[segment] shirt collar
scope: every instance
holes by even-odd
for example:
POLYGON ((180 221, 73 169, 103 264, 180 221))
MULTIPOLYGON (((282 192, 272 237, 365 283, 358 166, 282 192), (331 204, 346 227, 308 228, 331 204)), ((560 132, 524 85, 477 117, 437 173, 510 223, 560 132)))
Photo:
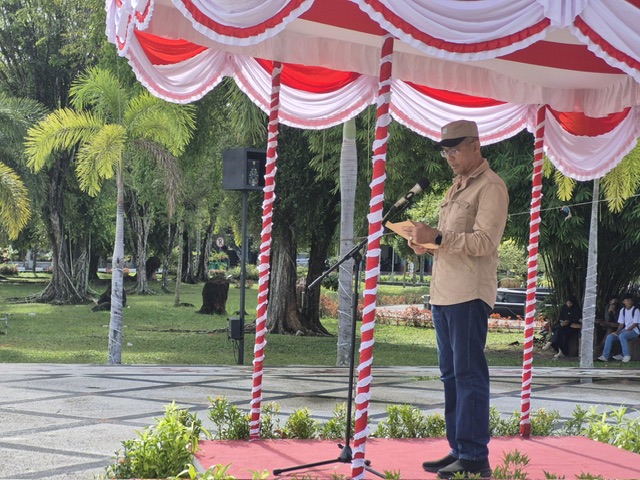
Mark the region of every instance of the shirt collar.
POLYGON ((487 160, 483 158, 482 163, 473 171, 466 177, 463 177, 459 175, 454 178, 454 184, 459 188, 465 188, 467 183, 469 179, 474 179, 489 169, 489 165, 487 160))

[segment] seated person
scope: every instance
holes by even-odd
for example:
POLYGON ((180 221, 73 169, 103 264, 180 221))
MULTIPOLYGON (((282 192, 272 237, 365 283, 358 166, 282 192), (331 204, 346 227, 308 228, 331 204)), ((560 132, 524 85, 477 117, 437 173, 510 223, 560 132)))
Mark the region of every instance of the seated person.
MULTIPOLYGON (((607 323, 617 323, 619 312, 620 305, 619 304, 618 298, 614 296, 610 300, 607 305, 604 317, 604 321, 607 323)), ((597 325, 596 332, 596 345, 603 345, 607 334, 611 333, 616 329, 605 325, 597 325)))
POLYGON ((569 346, 572 337, 580 335, 582 312, 575 296, 571 296, 561 308, 558 320, 553 326, 551 340, 542 348, 545 350, 551 347, 557 352, 554 358, 560 358, 568 354, 569 346))
POLYGON ((624 308, 620 310, 618 318, 618 326, 617 330, 606 337, 603 354, 596 360, 607 362, 610 356, 613 344, 618 341, 621 345, 622 355, 617 355, 613 357, 616 360, 620 360, 625 363, 631 360, 628 341, 637 338, 640 334, 640 310, 633 305, 633 295, 625 294, 623 302, 624 308))

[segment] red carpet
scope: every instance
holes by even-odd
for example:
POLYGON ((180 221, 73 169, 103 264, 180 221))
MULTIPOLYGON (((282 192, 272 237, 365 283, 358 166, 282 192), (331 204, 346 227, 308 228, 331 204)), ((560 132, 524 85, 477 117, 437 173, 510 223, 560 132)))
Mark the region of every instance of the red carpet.
MULTIPOLYGON (((537 437, 527 440, 517 437, 497 437, 490 441, 490 460, 493 468, 504 463, 503 456, 516 450, 528 456, 530 462, 523 470, 527 475, 527 480, 546 479, 544 471, 558 478, 574 479, 581 474, 601 475, 606 479, 640 479, 640 455, 581 437, 537 437)), ((283 469, 320 461, 337 459, 342 451, 337 444, 343 442, 310 440, 259 440, 255 441, 202 441, 196 457, 201 466, 206 469, 217 464, 231 465, 227 473, 239 479, 251 479, 254 471, 268 470, 272 475, 268 478, 329 479, 334 479, 334 473, 348 479, 351 475, 351 464, 338 462, 312 468, 305 468, 283 473, 277 477, 273 475, 273 469, 283 469)), ((443 439, 381 439, 369 438, 366 444, 366 457, 371 463, 371 468, 378 472, 399 471, 403 480, 434 479, 437 475, 424 472, 421 467, 422 460, 439 458, 448 452, 447 442, 443 439)), ((378 478, 374 473, 366 472, 366 479, 378 478)))

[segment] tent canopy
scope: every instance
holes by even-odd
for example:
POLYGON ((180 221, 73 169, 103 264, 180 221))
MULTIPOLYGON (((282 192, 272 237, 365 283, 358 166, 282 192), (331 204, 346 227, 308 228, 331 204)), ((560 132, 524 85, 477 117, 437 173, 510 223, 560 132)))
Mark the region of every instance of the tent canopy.
POLYGON ((186 103, 202 97, 228 75, 266 112, 269 104, 271 60, 283 62, 280 121, 300 128, 324 128, 344 122, 375 102, 381 38, 387 31, 395 37, 390 111, 395 120, 432 139, 438 140, 440 126, 456 116, 477 120, 483 143, 497 142, 525 128, 535 130, 535 112, 540 104, 548 107, 544 144, 547 155, 562 172, 581 181, 604 176, 636 145, 640 129, 640 0, 480 0, 476 1, 422 0, 143 0, 107 1, 107 34, 129 60, 139 80, 153 93, 170 101, 186 103))

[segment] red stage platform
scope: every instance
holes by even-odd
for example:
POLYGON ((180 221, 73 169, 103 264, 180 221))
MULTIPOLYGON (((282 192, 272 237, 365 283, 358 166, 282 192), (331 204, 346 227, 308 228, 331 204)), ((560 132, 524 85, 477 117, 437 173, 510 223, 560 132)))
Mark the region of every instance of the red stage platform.
MULTIPOLYGON (((581 437, 534 437, 527 440, 517 437, 495 437, 490 442, 490 459, 492 467, 504 464, 503 456, 516 450, 529 457, 529 464, 523 470, 527 475, 527 480, 546 479, 545 472, 558 478, 573 479, 582 474, 600 475, 606 479, 640 479, 640 455, 581 437)), ((300 469, 274 476, 273 470, 339 458, 341 451, 337 442, 312 440, 258 440, 254 441, 202 441, 196 458, 202 468, 206 469, 217 464, 231 465, 228 473, 239 479, 252 479, 252 472, 266 470, 271 473, 270 479, 278 478, 333 479, 335 475, 351 478, 351 464, 339 462, 313 468, 300 469)), ((447 442, 443 439, 381 439, 369 438, 366 444, 366 458, 371 461, 371 468, 378 472, 392 471, 399 472, 403 480, 424 479, 434 479, 437 475, 424 472, 421 467, 423 460, 439 458, 448 452, 447 442)), ((374 473, 366 472, 366 479, 378 478, 374 473)))

